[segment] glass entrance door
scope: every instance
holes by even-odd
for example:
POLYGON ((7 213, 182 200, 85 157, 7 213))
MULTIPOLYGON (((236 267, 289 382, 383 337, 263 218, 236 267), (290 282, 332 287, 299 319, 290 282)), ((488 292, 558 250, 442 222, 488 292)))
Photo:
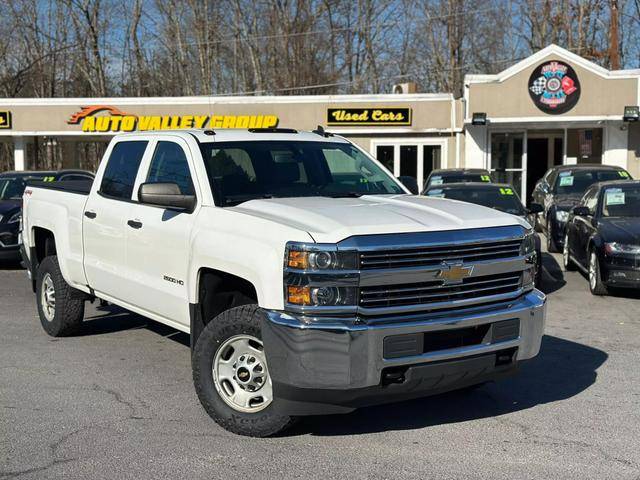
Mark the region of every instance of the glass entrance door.
POLYGON ((432 170, 441 168, 441 164, 443 145, 439 143, 435 144, 432 142, 410 142, 404 143, 398 142, 382 142, 373 144, 373 153, 375 157, 397 177, 402 176, 410 176, 416 179, 421 191, 425 183, 424 182, 432 170))
POLYGON ((497 182, 511 184, 524 202, 525 199, 522 192, 526 192, 526 156, 524 150, 524 132, 507 132, 503 133, 491 132, 491 144, 489 168, 497 182))

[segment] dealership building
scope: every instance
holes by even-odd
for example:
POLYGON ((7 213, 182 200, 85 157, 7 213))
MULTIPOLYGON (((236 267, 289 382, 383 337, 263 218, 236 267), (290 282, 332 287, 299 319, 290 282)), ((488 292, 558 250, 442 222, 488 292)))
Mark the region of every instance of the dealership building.
POLYGON ((113 135, 123 132, 191 128, 262 128, 279 127, 313 131, 319 124, 328 131, 345 136, 380 160, 396 175, 412 175, 421 183, 434 168, 488 168, 499 179, 510 182, 526 199, 535 183, 550 166, 564 164, 599 163, 624 167, 635 177, 640 177, 640 124, 637 120, 640 101, 640 70, 610 71, 555 45, 551 45, 496 75, 466 75, 462 99, 447 93, 401 93, 374 95, 110 98, 0 99, 0 141, 12 144, 16 170, 35 168, 34 145, 50 142, 62 147, 63 168, 79 167, 83 144, 90 142, 108 142, 113 135))

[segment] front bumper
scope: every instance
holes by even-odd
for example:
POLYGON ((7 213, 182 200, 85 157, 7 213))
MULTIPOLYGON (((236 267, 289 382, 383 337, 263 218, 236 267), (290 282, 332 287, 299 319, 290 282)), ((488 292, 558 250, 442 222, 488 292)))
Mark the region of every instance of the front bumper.
POLYGON ((520 361, 534 357, 539 351, 545 320, 546 298, 541 292, 534 290, 516 300, 500 305, 447 313, 416 315, 402 319, 363 322, 356 319, 338 319, 313 322, 281 311, 268 311, 262 326, 262 335, 274 390, 276 408, 291 415, 344 413, 363 406, 425 396, 495 379, 513 373, 520 361), (450 336, 456 337, 458 331, 470 336, 462 346, 452 346, 450 336), (442 339, 446 348, 438 349, 436 339, 442 339), (474 341, 472 332, 480 332, 481 337, 474 341))
POLYGON ((4 224, 0 225, 0 259, 4 260, 7 259, 15 260, 20 259, 18 231, 18 223, 14 224, 4 224))
POLYGON ((636 255, 630 255, 621 254, 613 256, 605 256, 602 264, 604 281, 608 286, 626 288, 640 288, 640 256, 636 255))

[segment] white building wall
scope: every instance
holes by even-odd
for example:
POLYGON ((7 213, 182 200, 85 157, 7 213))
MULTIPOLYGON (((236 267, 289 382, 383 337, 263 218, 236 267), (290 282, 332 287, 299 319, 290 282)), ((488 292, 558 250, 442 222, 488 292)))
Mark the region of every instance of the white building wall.
POLYGON ((627 163, 628 159, 628 126, 621 122, 607 122, 605 126, 603 153, 603 164, 619 166, 626 169, 628 167, 627 163))
POLYGON ((464 156, 464 161, 462 166, 466 168, 485 168, 485 164, 486 152, 488 152, 487 139, 487 126, 481 126, 465 125, 464 156))

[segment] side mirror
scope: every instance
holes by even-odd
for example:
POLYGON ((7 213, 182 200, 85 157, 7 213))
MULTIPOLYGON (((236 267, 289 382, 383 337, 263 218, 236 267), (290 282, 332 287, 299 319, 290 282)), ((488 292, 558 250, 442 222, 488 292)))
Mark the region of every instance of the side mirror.
POLYGON ((544 207, 540 204, 535 202, 530 204, 528 211, 531 214, 536 214, 541 213, 544 211, 544 207))
POLYGON ((138 195, 141 203, 163 207, 191 211, 195 207, 196 201, 195 195, 185 195, 181 193, 179 186, 175 183, 166 182, 168 183, 144 183, 140 185, 138 195))
POLYGON ((419 189, 416 178, 409 176, 401 176, 397 178, 412 194, 417 195, 419 194, 419 189))
POLYGON ((584 217, 591 216, 591 213, 589 208, 585 206, 577 206, 573 208, 573 214, 576 216, 580 216, 584 217))

